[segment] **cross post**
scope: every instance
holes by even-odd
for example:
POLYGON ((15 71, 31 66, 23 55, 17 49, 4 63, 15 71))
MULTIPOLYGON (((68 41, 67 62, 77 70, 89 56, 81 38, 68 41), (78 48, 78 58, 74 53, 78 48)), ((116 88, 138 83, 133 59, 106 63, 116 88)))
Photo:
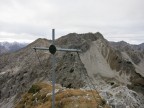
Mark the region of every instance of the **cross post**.
POLYGON ((56 65, 55 55, 56 51, 60 51, 71 52, 81 52, 81 50, 79 49, 71 49, 59 48, 55 46, 55 29, 52 29, 52 44, 48 47, 50 48, 44 47, 33 47, 34 50, 49 50, 49 51, 52 55, 52 108, 55 108, 55 80, 56 82, 55 77, 55 63, 56 65))

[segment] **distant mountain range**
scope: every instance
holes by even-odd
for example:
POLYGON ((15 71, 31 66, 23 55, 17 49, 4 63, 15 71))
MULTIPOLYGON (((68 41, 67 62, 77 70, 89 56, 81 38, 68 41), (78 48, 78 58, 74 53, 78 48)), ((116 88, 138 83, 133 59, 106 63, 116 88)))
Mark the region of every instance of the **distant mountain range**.
POLYGON ((144 43, 142 43, 138 45, 130 44, 124 41, 121 41, 117 42, 111 42, 109 43, 117 49, 123 51, 127 49, 127 48, 130 49, 140 51, 144 51, 144 43))
POLYGON ((18 50, 26 46, 27 44, 28 46, 28 43, 24 43, 14 42, 0 42, 0 54, 11 52, 13 52, 18 50))

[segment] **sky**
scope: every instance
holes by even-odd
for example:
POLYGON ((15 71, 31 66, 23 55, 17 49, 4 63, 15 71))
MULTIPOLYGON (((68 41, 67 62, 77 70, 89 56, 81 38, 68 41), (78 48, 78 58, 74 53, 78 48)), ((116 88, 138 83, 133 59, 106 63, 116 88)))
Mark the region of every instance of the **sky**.
POLYGON ((109 41, 124 41, 128 42, 132 44, 139 44, 144 42, 144 0, 0 0, 0 41, 10 41, 27 42, 31 42, 39 38, 46 38, 51 39, 51 29, 56 28, 56 38, 58 38, 69 33, 85 33, 90 32, 94 33, 99 32, 109 41))

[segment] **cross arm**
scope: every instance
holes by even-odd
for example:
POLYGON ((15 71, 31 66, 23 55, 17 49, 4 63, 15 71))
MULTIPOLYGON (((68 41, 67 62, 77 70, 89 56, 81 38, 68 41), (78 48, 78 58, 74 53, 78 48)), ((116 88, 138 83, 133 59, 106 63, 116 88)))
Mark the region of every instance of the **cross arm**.
MULTIPOLYGON (((72 52, 83 52, 79 49, 69 49, 61 48, 57 48, 54 50, 59 51, 72 52)), ((50 48, 42 47, 33 47, 34 50, 50 50, 50 48)), ((53 50, 53 49, 52 48, 52 50, 53 50)))
POLYGON ((69 49, 61 48, 57 48, 57 51, 61 51, 74 52, 81 52, 81 50, 79 49, 69 49))
POLYGON ((49 50, 49 48, 43 47, 33 47, 34 50, 49 50))

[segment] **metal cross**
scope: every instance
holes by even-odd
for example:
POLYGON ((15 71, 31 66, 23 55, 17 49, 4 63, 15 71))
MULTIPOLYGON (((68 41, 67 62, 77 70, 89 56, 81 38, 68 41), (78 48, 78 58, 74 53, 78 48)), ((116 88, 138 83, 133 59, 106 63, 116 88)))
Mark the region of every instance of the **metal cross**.
POLYGON ((73 52, 81 52, 81 50, 79 49, 69 49, 59 48, 55 46, 55 29, 52 29, 52 44, 48 47, 50 48, 42 47, 35 47, 32 49, 39 50, 49 50, 49 51, 52 55, 52 108, 55 108, 55 64, 56 60, 55 59, 55 55, 56 51, 60 51, 73 52))

